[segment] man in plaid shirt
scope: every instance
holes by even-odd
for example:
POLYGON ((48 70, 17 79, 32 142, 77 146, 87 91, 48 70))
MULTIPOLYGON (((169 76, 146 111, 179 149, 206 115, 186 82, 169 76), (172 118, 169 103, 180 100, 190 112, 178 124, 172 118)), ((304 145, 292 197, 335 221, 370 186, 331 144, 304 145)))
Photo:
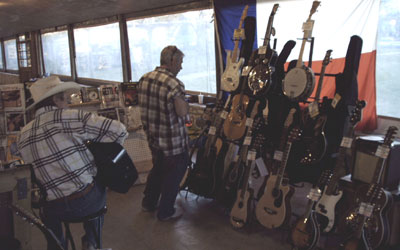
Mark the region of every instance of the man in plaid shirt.
POLYGON ((175 46, 167 46, 162 50, 160 61, 161 65, 153 71, 146 74, 140 79, 138 96, 142 122, 147 135, 149 146, 152 152, 153 167, 148 176, 142 204, 143 211, 155 211, 158 204, 158 211, 157 216, 160 221, 177 218, 182 214, 180 207, 174 207, 175 202, 179 189, 179 184, 186 170, 189 158, 188 155, 188 147, 189 141, 185 124, 185 120, 188 115, 189 107, 185 99, 185 91, 184 84, 175 77, 182 68, 182 62, 184 54, 175 46))
MULTIPOLYGON (((72 109, 68 109, 68 101, 70 97, 71 90, 81 88, 78 84, 71 82, 61 82, 57 76, 51 76, 37 81, 31 86, 30 91, 35 102, 28 109, 35 108, 35 119, 26 125, 22 130, 18 143, 18 147, 24 161, 33 165, 36 178, 40 181, 47 193, 47 199, 43 206, 43 220, 46 226, 50 228, 65 246, 65 239, 63 238, 61 220, 81 218, 98 211, 106 205, 106 192, 105 187, 98 185, 94 180, 97 171, 93 156, 84 143, 88 140, 100 142, 116 142, 122 144, 127 136, 126 126, 117 121, 98 116, 92 113, 72 109)), ((84 224, 85 235, 82 239, 83 249, 95 249, 96 245, 95 237, 92 231, 93 223, 98 229, 96 220, 84 224)), ((48 239, 48 250, 57 249, 48 239)), ((103 220, 102 216, 101 225, 103 220)))

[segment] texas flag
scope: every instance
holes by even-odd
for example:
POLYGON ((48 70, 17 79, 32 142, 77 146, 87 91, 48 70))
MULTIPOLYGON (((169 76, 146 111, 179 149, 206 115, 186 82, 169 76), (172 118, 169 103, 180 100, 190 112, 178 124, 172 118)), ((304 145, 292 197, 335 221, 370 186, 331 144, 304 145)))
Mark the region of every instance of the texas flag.
MULTIPOLYGON (((345 65, 345 59, 351 36, 359 36, 362 40, 362 48, 357 78, 358 82, 358 99, 367 101, 367 105, 363 111, 363 118, 356 129, 367 131, 372 131, 377 128, 375 73, 376 59, 376 47, 379 10, 379 0, 321 0, 321 4, 311 18, 314 22, 312 33, 314 40, 312 59, 312 70, 317 73, 321 71, 322 62, 327 50, 333 50, 331 56, 332 60, 326 68, 325 75, 342 73, 345 65)), ((287 62, 298 59, 303 35, 303 24, 308 19, 313 0, 279 0, 275 1, 261 0, 246 1, 232 0, 215 0, 214 5, 217 18, 218 31, 221 47, 221 57, 226 58, 225 50, 233 50, 232 35, 238 24, 245 4, 250 6, 248 16, 256 17, 257 29, 254 49, 262 45, 268 22, 274 4, 278 3, 279 7, 274 17, 273 26, 275 30, 275 36, 271 38, 271 42, 276 38, 276 52, 280 52, 287 41, 292 40, 296 41, 296 45, 291 52, 287 62)), ((320 97, 327 96, 332 99, 335 94, 335 77, 325 76, 320 97)), ((303 60, 307 66, 311 46, 307 42, 303 56, 303 60)), ((315 81, 316 85, 311 96, 315 96, 319 77, 316 76, 315 81)))

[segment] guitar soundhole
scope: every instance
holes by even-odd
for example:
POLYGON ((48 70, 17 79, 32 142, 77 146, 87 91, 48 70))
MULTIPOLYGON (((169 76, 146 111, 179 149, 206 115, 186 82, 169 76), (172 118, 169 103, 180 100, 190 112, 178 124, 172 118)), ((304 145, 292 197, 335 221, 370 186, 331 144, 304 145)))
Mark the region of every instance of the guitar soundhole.
POLYGON ((239 202, 238 206, 240 209, 243 208, 243 202, 239 202))
POLYGON ((274 202, 274 206, 276 207, 280 207, 281 206, 283 201, 282 196, 282 194, 280 190, 275 188, 274 189, 272 192, 273 197, 275 198, 274 202))

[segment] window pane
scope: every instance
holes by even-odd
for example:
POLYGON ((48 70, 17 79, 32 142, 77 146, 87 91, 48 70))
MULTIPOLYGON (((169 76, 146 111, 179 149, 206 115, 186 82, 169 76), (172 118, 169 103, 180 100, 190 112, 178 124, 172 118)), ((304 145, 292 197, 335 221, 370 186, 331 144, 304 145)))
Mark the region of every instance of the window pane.
POLYGON ((397 0, 381 0, 379 19, 377 47, 376 79, 377 85, 377 113, 380 115, 395 117, 400 118, 400 110, 396 105, 398 96, 400 92, 400 85, 398 81, 397 71, 400 67, 400 2, 397 0))
POLYGON ((17 49, 16 51, 16 39, 12 39, 10 40, 4 41, 5 54, 6 62, 6 69, 11 70, 18 70, 17 49))
POLYGON ((43 55, 45 68, 45 72, 49 74, 55 74, 71 76, 70 56, 69 52, 68 31, 58 31, 60 32, 55 32, 43 34, 42 37, 43 55))
POLYGON ((4 69, 4 66, 2 52, 3 54, 1 43, 0 41, 0 69, 4 69))
POLYGON ((76 64, 78 77, 92 78, 106 80, 122 82, 123 79, 121 54, 119 23, 109 24, 95 27, 74 29, 76 53, 76 64))
POLYGON ((178 76, 185 84, 187 90, 211 93, 216 93, 216 79, 215 56, 214 33, 214 26, 212 22, 211 23, 213 11, 210 9, 207 10, 195 11, 128 21, 127 23, 132 71, 132 81, 138 81, 143 74, 152 70, 160 64, 160 54, 162 49, 169 45, 175 45, 182 50, 185 55, 183 60, 182 69, 178 76))

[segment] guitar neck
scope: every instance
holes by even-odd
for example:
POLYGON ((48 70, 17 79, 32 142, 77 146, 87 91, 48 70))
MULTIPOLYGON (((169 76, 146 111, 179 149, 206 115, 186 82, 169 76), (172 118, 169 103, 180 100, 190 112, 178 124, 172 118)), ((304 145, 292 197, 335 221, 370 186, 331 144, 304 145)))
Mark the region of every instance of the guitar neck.
POLYGON ((283 178, 285 170, 287 163, 288 157, 291 149, 292 143, 293 142, 288 141, 286 144, 285 150, 283 153, 282 159, 277 175, 277 180, 275 184, 275 188, 277 188, 281 185, 283 178))
POLYGON ((305 47, 305 46, 307 40, 306 31, 304 31, 304 35, 305 34, 303 38, 301 47, 299 56, 296 64, 296 68, 299 68, 303 66, 303 55, 305 47))
POLYGON ((325 74, 326 66, 328 65, 323 65, 323 68, 322 66, 319 78, 318 85, 315 98, 315 101, 318 101, 320 98, 320 96, 322 88, 323 80, 325 74))
POLYGON ((238 60, 238 54, 239 40, 235 40, 234 44, 234 48, 231 56, 231 61, 232 63, 236 63, 238 60))

